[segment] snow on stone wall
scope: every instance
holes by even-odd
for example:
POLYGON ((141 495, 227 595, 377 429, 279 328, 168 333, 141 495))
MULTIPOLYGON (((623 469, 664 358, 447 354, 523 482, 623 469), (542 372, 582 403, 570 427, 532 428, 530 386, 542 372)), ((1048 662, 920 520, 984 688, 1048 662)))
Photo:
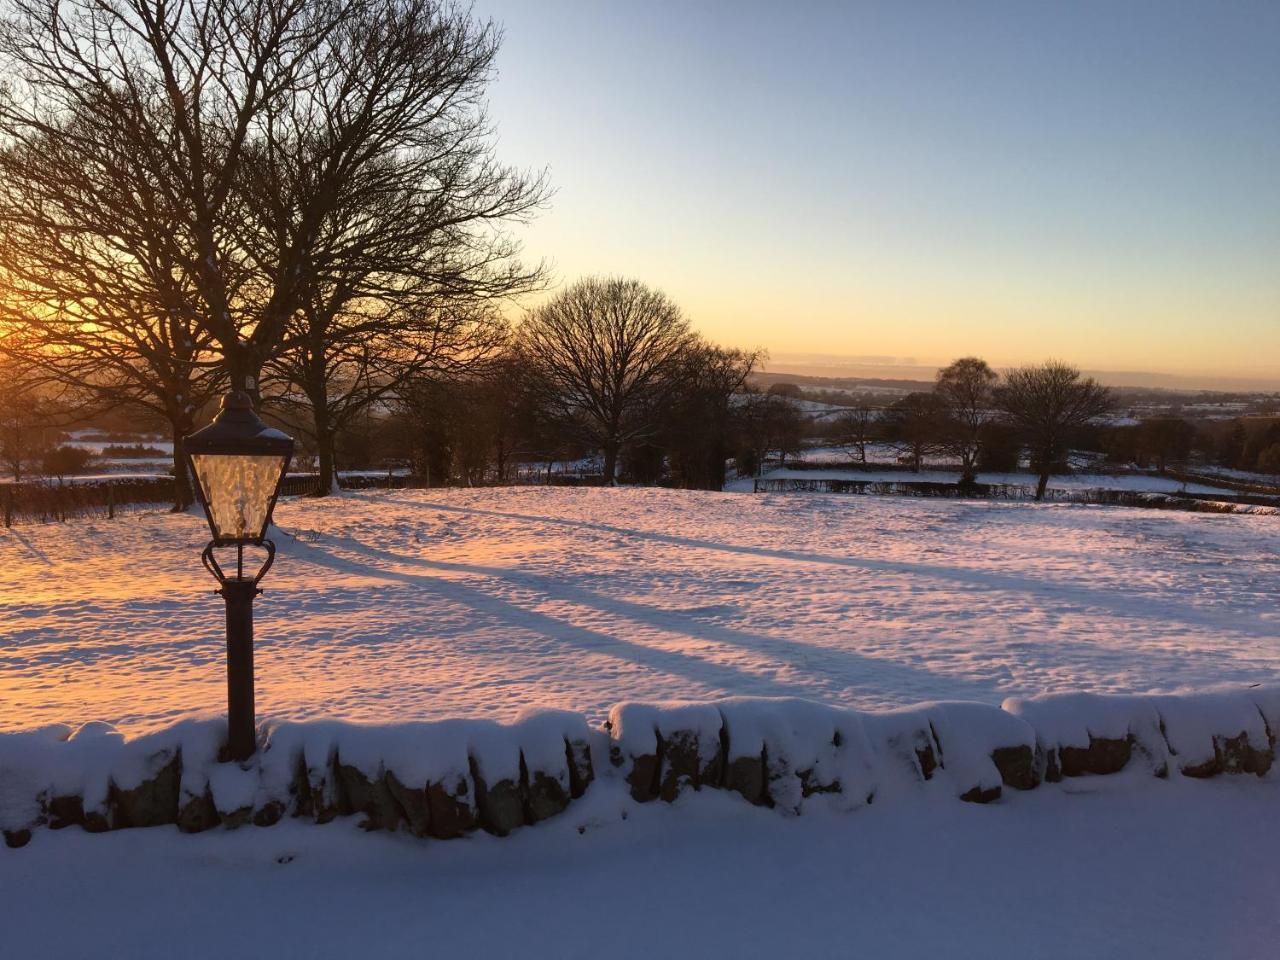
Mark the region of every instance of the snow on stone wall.
POLYGON ((1241 691, 1152 696, 1120 696, 1085 694, 1060 694, 1004 701, 1003 709, 1025 720, 1034 728, 1044 778, 1052 781, 1067 776, 1115 773, 1136 760, 1157 776, 1167 776, 1172 769, 1191 777, 1206 777, 1226 772, 1267 773, 1273 761, 1276 735, 1280 730, 1280 689, 1254 688, 1241 691))
POLYGON ((37 827, 79 826, 90 831, 170 824, 189 832, 248 824, 268 826, 288 815, 322 821, 359 814, 366 829, 405 830, 419 836, 446 839, 480 829, 500 836, 563 811, 601 773, 622 778, 635 801, 673 800, 686 791, 712 789, 736 792, 751 803, 797 815, 813 803, 846 811, 924 782, 938 783, 964 801, 992 802, 1007 788, 1025 790, 1066 777, 1111 774, 1132 767, 1156 776, 1208 777, 1226 773, 1268 774, 1280 725, 1280 687, 1153 697, 1061 693, 1005 701, 1001 707, 971 702, 933 702, 889 712, 867 713, 791 698, 731 698, 709 703, 622 703, 613 708, 603 731, 591 729, 580 715, 563 711, 530 711, 508 724, 482 720, 456 720, 376 726, 329 721, 263 723, 259 751, 248 764, 219 762, 226 724, 220 719, 190 719, 132 741, 102 722, 0 735, 0 826, 8 846, 23 846, 37 827))

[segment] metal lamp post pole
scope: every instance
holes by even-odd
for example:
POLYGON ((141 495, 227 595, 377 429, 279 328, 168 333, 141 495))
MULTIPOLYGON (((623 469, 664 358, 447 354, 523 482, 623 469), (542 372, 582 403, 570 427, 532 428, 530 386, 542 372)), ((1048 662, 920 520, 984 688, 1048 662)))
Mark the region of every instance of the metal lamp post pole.
POLYGON ((262 591, 258 584, 274 562, 275 547, 272 541, 264 539, 255 544, 266 551, 266 558, 254 576, 245 577, 243 558, 244 544, 236 544, 236 576, 228 576, 222 569, 214 555, 216 542, 210 541, 202 555, 202 561, 220 585, 216 592, 223 597, 226 605, 226 637, 228 716, 228 736, 225 759, 233 761, 247 761, 256 752, 256 732, 253 643, 253 601, 262 591))
POLYGON ((256 749, 253 648, 253 600, 260 591, 255 580, 237 578, 227 580, 219 590, 226 603, 227 691, 228 695, 228 759, 235 761, 248 761, 256 749))

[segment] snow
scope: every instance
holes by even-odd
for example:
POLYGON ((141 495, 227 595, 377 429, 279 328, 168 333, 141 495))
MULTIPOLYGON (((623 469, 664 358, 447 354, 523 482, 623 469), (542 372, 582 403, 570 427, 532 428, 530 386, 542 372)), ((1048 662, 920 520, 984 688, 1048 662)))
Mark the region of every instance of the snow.
POLYGON ((98 457, 109 447, 130 446, 141 446, 151 448, 171 457, 173 449, 172 439, 158 434, 110 435, 91 430, 80 430, 69 433, 70 440, 65 441, 62 445, 85 450, 98 457))
POLYGON ((434 955, 644 959, 655 956, 969 958, 1062 960, 1127 958, 1264 960, 1274 956, 1280 925, 1274 906, 1280 833, 1268 828, 1280 797, 1280 783, 1247 778, 1136 780, 1119 775, 1051 784, 983 808, 928 788, 849 813, 786 818, 715 791, 684 795, 674 804, 633 804, 620 783, 597 784, 562 816, 501 839, 478 834, 445 843, 357 830, 354 817, 319 826, 286 820, 275 827, 184 836, 167 827, 92 835, 73 829, 45 833, 20 851, 0 850, 0 917, 6 952, 13 956, 161 958, 179 953, 190 960, 234 956, 329 957, 434 955))
MULTIPOLYGON (((73 730, 55 725, 28 732, 0 735, 0 827, 19 830, 37 821, 31 814, 31 804, 41 797, 81 797, 85 813, 105 813, 110 786, 126 791, 153 777, 178 751, 182 751, 181 802, 203 795, 213 785, 228 794, 245 788, 236 782, 233 770, 217 763, 218 748, 225 738, 225 724, 219 719, 188 718, 163 729, 130 739, 110 724, 93 720, 73 730)), ((254 786, 248 787, 251 802, 254 786)), ((237 807, 218 807, 227 811, 237 807)))
POLYGON ((180 796, 180 804, 187 802, 190 798, 201 796, 206 786, 217 810, 223 815, 254 808, 259 801, 259 778, 256 771, 246 770, 233 763, 211 764, 205 771, 204 784, 188 782, 185 765, 183 772, 183 781, 180 796))
POLYGON ((1241 481, 1263 485, 1275 485, 1280 483, 1280 476, 1275 474, 1229 468, 1214 465, 1194 466, 1193 472, 1201 475, 1221 477, 1230 480, 1241 481))
POLYGON ((937 737, 943 768, 961 791, 974 787, 989 791, 1002 785, 1001 775, 992 760, 992 753, 996 748, 1024 746, 1033 749, 1036 743, 1034 730, 1020 718, 983 703, 954 702, 925 705, 922 709, 927 713, 931 727, 937 737))
POLYGON ((590 742, 591 733, 585 720, 581 715, 569 711, 547 710, 532 710, 518 717, 514 726, 516 736, 528 770, 563 775, 562 785, 567 791, 569 787, 567 757, 565 744, 571 742, 590 742))
MULTIPOLYGON (((840 465, 858 461, 858 447, 851 445, 807 447, 797 458, 806 464, 825 464, 840 465)), ((868 441, 865 445, 867 466, 896 464, 905 465, 910 459, 898 445, 882 441, 868 441)), ((942 471, 954 482, 959 472, 958 462, 954 454, 931 450, 922 458, 923 468, 942 471)), ((1086 451, 1072 451, 1067 458, 1069 466, 1073 469, 1088 472, 1088 468, 1097 466, 1105 460, 1105 455, 1086 451)))
POLYGON ((1280 703, 1280 686, 1210 690, 1176 696, 1099 696, 1084 694, 1054 694, 1025 699, 1012 698, 1005 701, 1004 709, 1025 719, 1035 728, 1042 747, 1089 747, 1091 738, 1117 740, 1132 737, 1159 767, 1173 754, 1181 768, 1194 767, 1215 759, 1215 741, 1245 734, 1249 745, 1265 752, 1275 731, 1280 730, 1275 709, 1280 703))
MULTIPOLYGON (((512 722, 526 709, 580 711, 595 725, 620 701, 714 700, 732 696, 795 696, 845 707, 884 709, 933 699, 989 702, 1055 691, 1146 694, 1273 681, 1280 657, 1278 517, 1208 515, 1081 506, 809 495, 712 494, 651 489, 511 488, 354 492, 335 501, 288 500, 277 507, 279 556, 255 608, 258 714, 283 721, 328 718, 382 724, 462 718, 512 722)), ((0 731, 105 719, 132 737, 194 714, 217 715, 225 704, 223 606, 197 559, 209 533, 197 516, 160 514, 0 530, 0 600, 5 612, 0 654, 0 731)))
POLYGON ((956 795, 963 795, 975 787, 985 792, 1002 786, 1002 778, 992 759, 992 752, 999 748, 1036 747, 1035 732, 1019 716, 1003 711, 990 704, 962 701, 924 703, 866 716, 868 732, 883 758, 886 773, 891 771, 886 759, 897 755, 899 768, 913 771, 916 776, 905 778, 908 783, 930 775, 921 765, 917 752, 925 751, 933 754, 933 762, 942 764, 941 779, 950 783, 956 795))
MULTIPOLYGON (((45 727, 6 735, 0 741, 0 829, 19 829, 35 821, 40 813, 38 796, 30 787, 32 783, 44 782, 75 787, 76 783, 67 784, 67 777, 63 770, 49 763, 49 746, 67 741, 72 731, 65 725, 51 725, 45 727)), ((71 764, 72 777, 83 776, 90 763, 71 764)))
POLYGON ((677 732, 694 733, 699 749, 699 760, 705 762, 713 759, 718 748, 720 732, 723 722, 721 712, 714 703, 661 703, 657 704, 625 702, 616 705, 609 711, 608 726, 612 740, 622 751, 633 756, 637 756, 653 752, 658 736, 668 737, 677 732))
POLYGON ((850 407, 806 399, 790 399, 789 403, 796 409, 816 422, 826 422, 836 420, 850 412, 850 407))
POLYGON ((768 764, 768 793, 773 802, 785 812, 800 812, 804 780, 819 788, 839 786, 844 810, 855 807, 874 795, 877 784, 872 751, 859 714, 789 697, 763 701, 755 698, 734 698, 720 703, 730 746, 727 760, 764 755, 768 764))
POLYGON ((1159 732, 1160 716, 1154 701, 1148 697, 1070 693, 1055 693, 1026 699, 1010 698, 1003 705, 1004 710, 1023 718, 1034 727, 1042 744, 1047 747, 1089 748, 1091 739, 1122 740, 1131 735, 1148 746, 1164 739, 1159 732))
POLYGON ((1268 734, 1262 713, 1250 698, 1233 692, 1207 692, 1192 696, 1153 698, 1162 719, 1166 741, 1183 768, 1197 765, 1213 759, 1215 754, 1214 737, 1230 737, 1245 733, 1249 743, 1260 749, 1267 749, 1268 734))
POLYGON ((258 604, 256 664, 266 744, 255 767, 215 763, 225 689, 221 606, 196 559, 208 533, 198 516, 166 514, 0 530, 4 632, 0 640, 0 732, 0 769, 0 826, 20 828, 40 812, 32 785, 84 795, 88 811, 105 807, 109 787, 140 783, 181 749, 183 801, 208 793, 223 814, 287 800, 297 765, 332 807, 334 762, 420 784, 519 777, 520 761, 569 787, 565 740, 594 741, 598 778, 564 813, 501 840, 478 831, 448 843, 356 829, 361 816, 183 835, 171 826, 100 833, 44 829, 23 849, 0 851, 0 929, 13 956, 186 956, 353 956, 422 952, 570 957, 662 955, 1121 958, 1272 958, 1280 929, 1274 906, 1280 835, 1272 829, 1280 774, 1156 779, 1148 766, 1010 791, 988 806, 958 802, 958 792, 1001 785, 990 754, 996 747, 1087 746, 1090 736, 1162 742, 1161 723, 1182 769, 1214 758, 1217 739, 1242 733, 1259 748, 1280 725, 1280 619, 1274 602, 1280 517, 1188 514, 1064 505, 610 489, 360 491, 332 501, 290 500, 277 506, 279 558, 258 604), (766 757, 771 810, 755 807, 730 791, 685 789, 674 802, 636 803, 588 727, 609 715, 612 739, 634 755, 654 750, 657 735, 696 730, 700 762, 710 762, 725 722, 732 758, 766 757), (944 764, 923 782, 916 751, 927 746, 944 764))
MULTIPOLYGON (((1053 475, 1048 488, 1073 491, 1096 489, 1164 493, 1186 493, 1217 495, 1232 495, 1235 491, 1202 483, 1184 483, 1169 477, 1122 474, 1118 475, 1080 473, 1053 475)), ((875 482, 912 482, 957 483, 959 471, 923 469, 919 472, 896 470, 881 470, 795 469, 780 467, 761 474, 763 479, 856 480, 875 482)), ((1038 478, 1028 473, 1009 473, 979 472, 976 479, 978 483, 997 485, 1016 485, 1034 488, 1038 478)), ((731 481, 728 489, 747 491, 752 489, 752 477, 731 481)))

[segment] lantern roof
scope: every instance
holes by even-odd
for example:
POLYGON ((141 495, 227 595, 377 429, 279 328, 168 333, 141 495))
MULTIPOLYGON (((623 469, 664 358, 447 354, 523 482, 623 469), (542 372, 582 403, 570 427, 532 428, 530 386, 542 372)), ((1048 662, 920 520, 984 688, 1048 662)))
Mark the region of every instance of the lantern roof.
POLYGON ((286 455, 292 453, 294 441, 290 436, 264 423, 254 410, 251 398, 245 392, 235 391, 225 395, 218 413, 210 424, 185 438, 184 445, 187 454, 224 455, 286 455))

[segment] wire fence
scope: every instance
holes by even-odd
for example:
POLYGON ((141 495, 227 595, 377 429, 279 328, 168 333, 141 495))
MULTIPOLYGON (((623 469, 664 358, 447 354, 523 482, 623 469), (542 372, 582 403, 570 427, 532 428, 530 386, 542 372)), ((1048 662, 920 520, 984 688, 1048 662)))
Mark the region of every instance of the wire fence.
POLYGON ((157 477, 141 477, 68 482, 58 478, 0 484, 0 510, 5 528, 22 523, 49 523, 91 518, 110 519, 122 514, 150 509, 173 504, 175 497, 175 484, 173 478, 157 477))
MULTIPOLYGON (((177 500, 176 484, 172 477, 144 477, 140 478, 107 478, 84 480, 41 479, 0 485, 0 511, 5 528, 17 524, 63 522, 90 519, 112 519, 123 514, 171 509, 177 500)), ((321 489, 318 475, 288 475, 281 484, 280 496, 287 497, 316 495, 321 489)), ((343 488, 362 488, 372 486, 386 486, 385 479, 375 483, 372 478, 343 478, 343 488)))
MULTIPOLYGON (((28 481, 0 483, 0 515, 6 528, 19 524, 67 522, 89 519, 112 519, 120 515, 173 508, 176 498, 175 480, 171 477, 130 477, 75 480, 44 478, 28 481)), ((341 490, 388 489, 421 489, 460 485, 457 478, 438 479, 420 475, 370 472, 340 474, 338 479, 341 490)), ((539 471, 514 472, 504 481, 490 480, 473 486, 526 485, 580 486, 601 485, 603 476, 584 473, 550 473, 539 471)), ((289 474, 282 482, 279 495, 284 498, 314 496, 323 492, 319 474, 289 474)))

